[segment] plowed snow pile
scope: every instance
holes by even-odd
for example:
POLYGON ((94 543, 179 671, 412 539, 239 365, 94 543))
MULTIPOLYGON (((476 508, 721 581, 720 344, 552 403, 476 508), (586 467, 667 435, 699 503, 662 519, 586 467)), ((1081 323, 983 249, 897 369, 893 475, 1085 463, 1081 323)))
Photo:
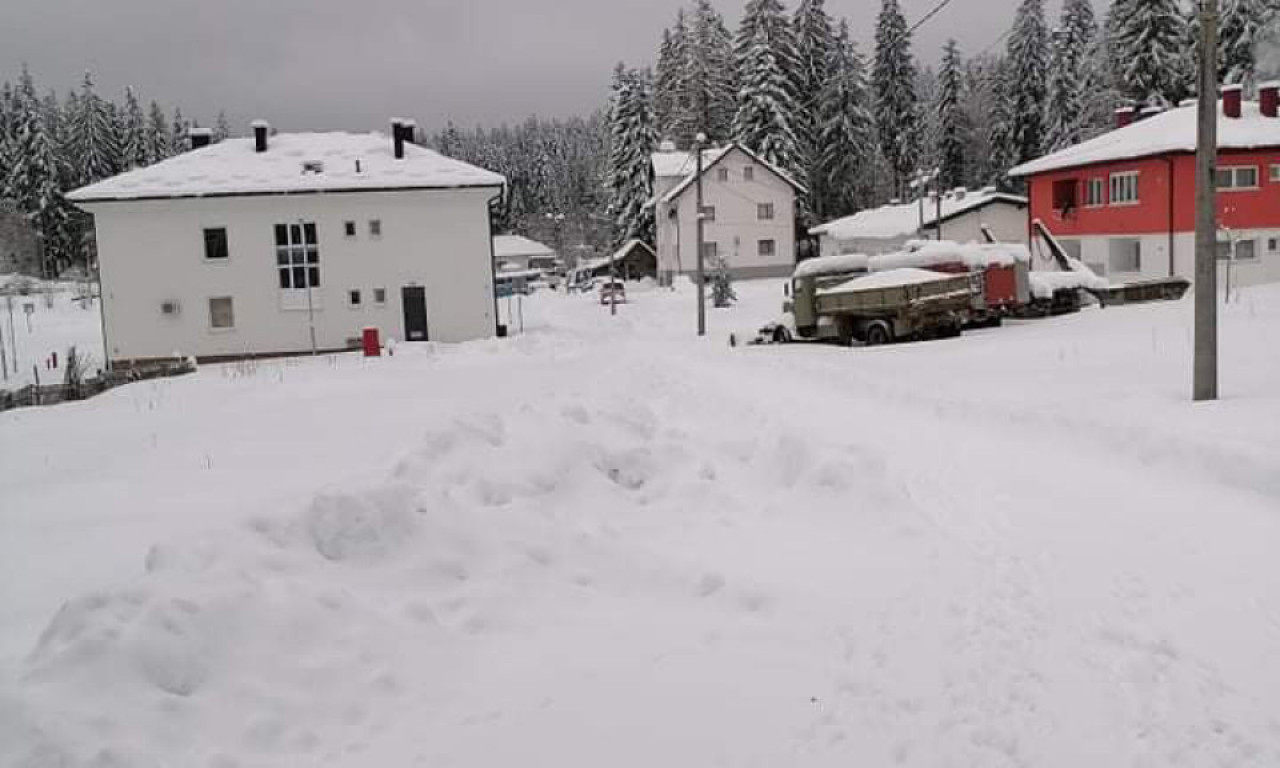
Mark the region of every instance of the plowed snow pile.
POLYGON ((590 297, 535 296, 525 308, 529 333, 514 340, 409 349, 368 363, 355 357, 206 368, 192 377, 126 387, 85 403, 0 415, 0 766, 189 767, 356 766, 1264 766, 1280 764, 1280 355, 1280 289, 1250 289, 1224 311, 1224 402, 1188 404, 1190 300, 1014 324, 945 342, 856 350, 811 346, 729 350, 725 334, 770 319, 780 300, 779 284, 741 284, 742 306, 714 314, 712 339, 692 340, 690 295, 636 291, 615 321, 590 297))

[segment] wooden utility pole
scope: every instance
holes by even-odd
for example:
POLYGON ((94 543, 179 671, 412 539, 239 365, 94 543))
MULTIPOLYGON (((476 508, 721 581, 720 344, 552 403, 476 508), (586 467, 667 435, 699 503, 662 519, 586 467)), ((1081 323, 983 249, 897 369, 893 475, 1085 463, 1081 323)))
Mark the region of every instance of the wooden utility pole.
POLYGON ((1200 25, 1198 95, 1198 133, 1196 163, 1196 232, 1194 320, 1194 375, 1193 396, 1195 401, 1209 401, 1218 399, 1217 257, 1216 175, 1218 108, 1217 50, 1218 46, 1218 0, 1199 0, 1200 25))
POLYGON ((696 155, 695 176, 696 200, 696 283, 698 336, 706 336, 706 308, 704 264, 704 236, 703 185, 702 181, 703 167, 703 149, 707 140, 706 133, 697 133, 694 150, 696 155))

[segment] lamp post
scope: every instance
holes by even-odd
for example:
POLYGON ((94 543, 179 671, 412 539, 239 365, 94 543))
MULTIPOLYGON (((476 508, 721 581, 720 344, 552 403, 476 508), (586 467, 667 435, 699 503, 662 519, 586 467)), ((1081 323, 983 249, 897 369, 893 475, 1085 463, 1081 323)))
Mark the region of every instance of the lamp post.
POLYGON ((695 183, 696 191, 696 290, 697 306, 697 332, 700 337, 706 335, 705 282, 704 245, 704 232, 705 220, 703 208, 703 185, 702 181, 703 165, 703 149, 707 139, 706 134, 701 132, 696 135, 694 149, 696 157, 695 183))

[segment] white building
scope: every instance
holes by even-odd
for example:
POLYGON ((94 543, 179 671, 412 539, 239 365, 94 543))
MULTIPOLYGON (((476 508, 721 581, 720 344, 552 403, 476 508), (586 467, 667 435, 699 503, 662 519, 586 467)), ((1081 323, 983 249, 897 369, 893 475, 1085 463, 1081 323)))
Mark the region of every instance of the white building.
POLYGON ((454 342, 492 336, 497 331, 489 205, 503 193, 504 178, 410 143, 411 127, 396 122, 391 137, 380 134, 313 133, 270 135, 266 123, 256 123, 254 138, 225 140, 75 191, 68 198, 94 216, 100 258, 107 357, 114 364, 130 364, 177 355, 214 359, 340 350, 354 346, 364 327, 378 327, 384 338, 454 342))
MULTIPOLYGON (((800 186, 783 171, 768 163, 740 145, 732 144, 722 148, 704 151, 703 190, 704 220, 704 260, 709 270, 717 258, 723 258, 736 277, 770 277, 790 274, 796 262, 795 225, 795 199, 800 186)), ((695 182, 696 158, 693 153, 675 151, 669 142, 654 156, 656 233, 659 272, 664 277, 695 272, 697 229, 695 182)))
POLYGON ((1028 241, 1027 198, 999 192, 990 187, 977 191, 955 190, 943 194, 941 201, 935 196, 905 204, 894 204, 867 210, 812 228, 810 234, 820 237, 821 255, 856 254, 874 255, 899 251, 909 241, 923 238, 948 240, 962 243, 983 241, 985 226, 999 242, 1024 244, 1028 241))
POLYGON ((494 237, 494 259, 499 270, 506 268, 513 270, 539 270, 548 271, 560 266, 560 260, 555 251, 541 243, 519 235, 502 235, 494 237))

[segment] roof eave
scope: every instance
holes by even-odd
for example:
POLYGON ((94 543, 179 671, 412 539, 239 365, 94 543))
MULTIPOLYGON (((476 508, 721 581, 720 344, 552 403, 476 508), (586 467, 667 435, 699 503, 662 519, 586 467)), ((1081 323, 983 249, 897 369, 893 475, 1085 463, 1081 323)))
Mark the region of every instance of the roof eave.
POLYGON ((65 198, 76 205, 110 203, 152 202, 171 200, 219 199, 249 197, 270 197, 304 195, 403 192, 422 191, 447 191, 467 189, 505 189, 506 181, 500 182, 476 184, 399 186, 387 187, 360 187, 320 188, 289 190, 263 190, 259 191, 200 193, 127 197, 75 197, 74 191, 65 198))

